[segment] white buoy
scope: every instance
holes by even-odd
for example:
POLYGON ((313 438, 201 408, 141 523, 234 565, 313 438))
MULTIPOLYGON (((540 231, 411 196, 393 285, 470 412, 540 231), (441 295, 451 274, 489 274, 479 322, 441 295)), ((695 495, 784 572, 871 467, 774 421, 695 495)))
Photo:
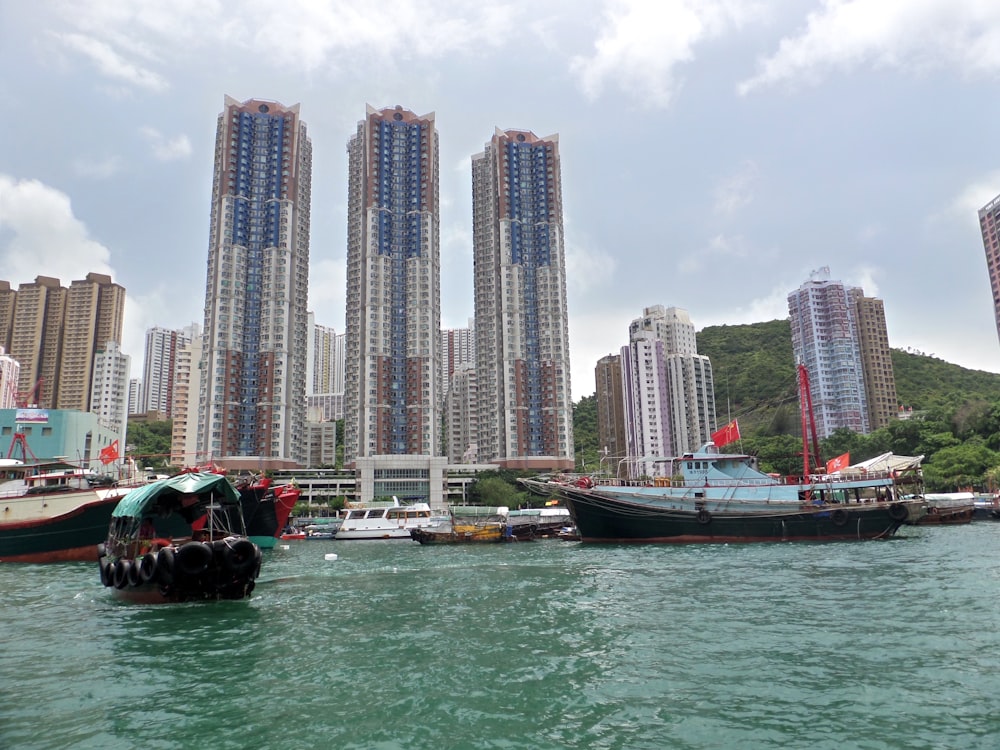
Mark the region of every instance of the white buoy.
POLYGON ((325 561, 335 561, 338 559, 338 555, 335 553, 326 553, 324 557, 325 561))
POLYGON ((283 550, 289 550, 291 546, 287 545, 280 545, 280 548, 283 550))

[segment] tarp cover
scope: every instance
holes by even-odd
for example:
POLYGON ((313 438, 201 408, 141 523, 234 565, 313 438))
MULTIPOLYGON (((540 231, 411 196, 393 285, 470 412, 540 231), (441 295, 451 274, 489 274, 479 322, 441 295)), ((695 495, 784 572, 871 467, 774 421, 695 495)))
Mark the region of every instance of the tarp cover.
POLYGON ((211 495, 214 500, 223 504, 238 504, 241 496, 225 476, 207 472, 184 473, 148 484, 128 492, 118 504, 112 513, 113 517, 141 517, 150 509, 166 499, 188 494, 203 495, 211 495))

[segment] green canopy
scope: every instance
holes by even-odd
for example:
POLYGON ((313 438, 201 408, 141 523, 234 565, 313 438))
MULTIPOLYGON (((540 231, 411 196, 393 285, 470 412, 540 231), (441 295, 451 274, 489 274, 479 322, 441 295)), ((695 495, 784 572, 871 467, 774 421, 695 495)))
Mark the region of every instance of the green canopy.
POLYGON ((209 495, 221 504, 239 504, 240 494, 224 475, 207 472, 184 473, 148 484, 130 491, 121 499, 111 515, 115 517, 129 517, 140 518, 157 506, 166 505, 173 499, 189 494, 202 496, 209 495))

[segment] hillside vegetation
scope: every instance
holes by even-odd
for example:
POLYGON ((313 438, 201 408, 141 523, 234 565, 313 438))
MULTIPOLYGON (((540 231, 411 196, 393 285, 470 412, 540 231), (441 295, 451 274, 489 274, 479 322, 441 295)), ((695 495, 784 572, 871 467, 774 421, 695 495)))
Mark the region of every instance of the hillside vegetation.
MULTIPOLYGON (((853 463, 890 451, 904 455, 925 455, 925 474, 929 490, 948 491, 971 487, 978 490, 993 490, 1000 479, 1000 374, 971 370, 922 354, 893 349, 891 353, 899 403, 913 410, 911 420, 899 420, 867 436, 842 429, 820 443, 823 459, 849 452, 853 463)), ((801 469, 801 433, 795 365, 787 319, 754 324, 707 327, 697 334, 698 351, 711 359, 715 381, 716 408, 719 426, 738 417, 743 437, 741 450, 757 454, 765 470, 792 473, 801 469)), ((574 429, 578 467, 596 470, 599 460, 595 398, 589 396, 574 406, 574 429)))

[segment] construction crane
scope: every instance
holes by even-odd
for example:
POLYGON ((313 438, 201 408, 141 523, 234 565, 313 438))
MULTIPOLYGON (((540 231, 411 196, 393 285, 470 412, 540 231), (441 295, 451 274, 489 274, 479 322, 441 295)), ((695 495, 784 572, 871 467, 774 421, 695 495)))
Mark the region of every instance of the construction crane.
MULTIPOLYGON (((27 462, 30 457, 33 461, 38 459, 27 444, 26 435, 21 428, 20 424, 15 421, 15 427, 8 453, 6 458, 11 459, 14 455, 16 448, 20 448, 20 454, 22 462, 27 462)), ((15 404, 18 409, 36 408, 38 403, 44 378, 39 378, 29 391, 15 394, 15 404)))

